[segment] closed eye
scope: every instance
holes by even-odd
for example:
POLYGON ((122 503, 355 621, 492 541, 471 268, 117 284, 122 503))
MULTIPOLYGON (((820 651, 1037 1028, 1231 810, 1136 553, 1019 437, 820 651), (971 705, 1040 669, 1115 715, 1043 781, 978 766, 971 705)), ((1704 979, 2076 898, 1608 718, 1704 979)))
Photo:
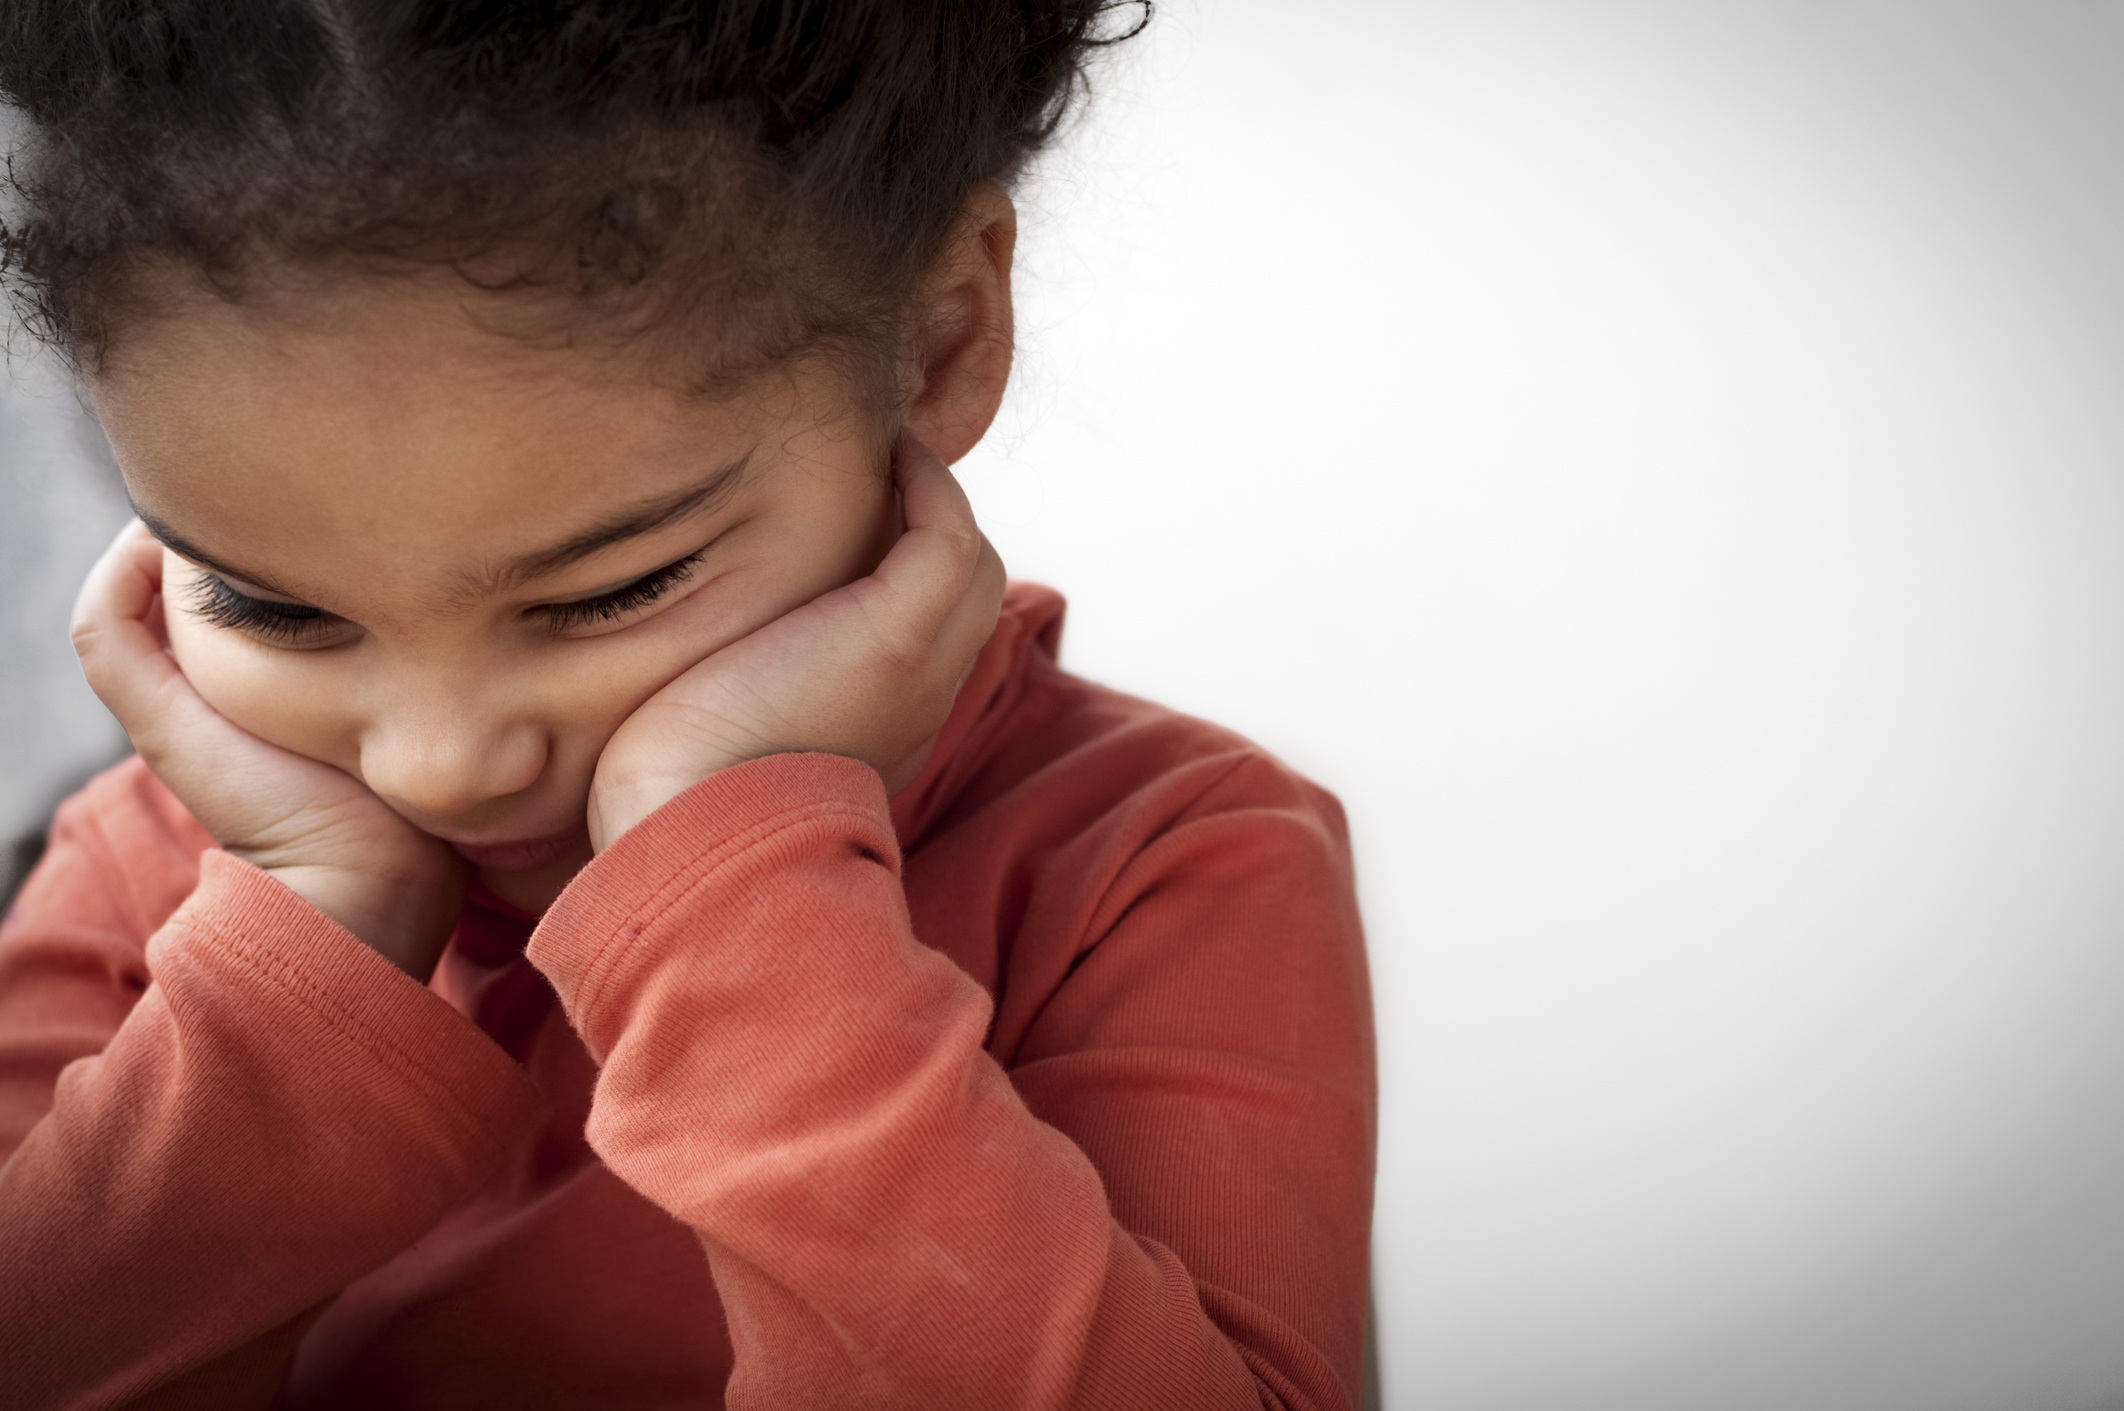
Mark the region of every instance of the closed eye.
POLYGON ((615 622, 663 597, 679 584, 688 580, 707 551, 705 547, 681 559, 657 569, 620 587, 594 597, 541 605, 528 610, 545 618, 550 632, 557 634, 581 627, 615 622))
POLYGON ((295 644, 314 638, 339 621, 334 615, 307 604, 259 598, 238 591, 214 573, 201 572, 190 585, 190 609, 200 618, 215 626, 241 631, 267 641, 295 644))

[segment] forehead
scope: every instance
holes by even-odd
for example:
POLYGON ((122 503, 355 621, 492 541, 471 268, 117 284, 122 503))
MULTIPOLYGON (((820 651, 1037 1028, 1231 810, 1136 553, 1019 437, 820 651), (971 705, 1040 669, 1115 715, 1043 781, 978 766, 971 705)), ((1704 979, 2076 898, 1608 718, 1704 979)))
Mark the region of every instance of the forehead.
POLYGON ((382 280, 316 292, 299 301, 260 309, 203 298, 127 331, 92 390, 138 507, 199 544, 288 566, 321 562, 341 571, 399 571, 407 558, 476 574, 483 562, 533 553, 623 506, 673 494, 791 428, 836 420, 847 408, 832 381, 800 372, 764 378, 726 397, 689 395, 642 361, 607 349, 537 345, 514 336, 458 288, 382 280))

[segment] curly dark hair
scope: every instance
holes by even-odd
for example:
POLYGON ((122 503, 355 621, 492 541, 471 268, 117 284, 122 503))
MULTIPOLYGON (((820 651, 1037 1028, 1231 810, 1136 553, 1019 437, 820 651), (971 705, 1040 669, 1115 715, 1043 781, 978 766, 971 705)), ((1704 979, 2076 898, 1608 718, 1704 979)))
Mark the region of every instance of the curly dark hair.
POLYGON ((704 386, 827 344, 887 358, 915 290, 976 183, 1012 180, 1053 135, 1080 91, 1091 51, 1141 31, 1151 7, 1100 0, 7 0, 0 16, 0 93, 17 112, 0 269, 25 327, 87 371, 99 370, 124 319, 150 307, 173 275, 232 301, 319 270, 451 269, 482 288, 546 293, 572 329, 673 327, 713 352, 696 375, 704 386))

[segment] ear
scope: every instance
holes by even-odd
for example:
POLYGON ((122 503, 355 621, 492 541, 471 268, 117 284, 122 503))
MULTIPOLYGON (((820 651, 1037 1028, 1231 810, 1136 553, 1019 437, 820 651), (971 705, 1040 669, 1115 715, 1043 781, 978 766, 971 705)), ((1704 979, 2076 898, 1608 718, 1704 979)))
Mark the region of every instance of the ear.
POLYGON ((1011 291, 1011 269, 1017 230, 1016 211, 1007 193, 998 185, 983 182, 969 194, 943 250, 924 279, 918 320, 905 351, 906 427, 948 464, 957 461, 984 436, 999 409, 1012 362, 1014 331, 1011 291))

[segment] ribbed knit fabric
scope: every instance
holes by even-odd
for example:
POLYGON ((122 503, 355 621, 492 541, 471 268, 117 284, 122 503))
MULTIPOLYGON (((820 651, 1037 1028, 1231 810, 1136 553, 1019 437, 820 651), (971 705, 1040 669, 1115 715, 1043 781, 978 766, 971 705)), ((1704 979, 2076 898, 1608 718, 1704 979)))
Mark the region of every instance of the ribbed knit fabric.
POLYGON ((50 851, 0 930, 0 1394, 7 1407, 158 1405, 325 1408, 1147 1408, 1355 1406, 1363 1332, 1375 1112, 1370 1004, 1341 814, 1331 798, 1230 733, 1068 677, 1053 661, 1063 605, 1049 590, 1017 584, 924 774, 888 802, 875 772, 834 755, 780 755, 716 774, 667 804, 586 867, 541 920, 474 889, 431 987, 418 985, 266 875, 219 852, 137 760, 106 773, 60 810, 50 851))

